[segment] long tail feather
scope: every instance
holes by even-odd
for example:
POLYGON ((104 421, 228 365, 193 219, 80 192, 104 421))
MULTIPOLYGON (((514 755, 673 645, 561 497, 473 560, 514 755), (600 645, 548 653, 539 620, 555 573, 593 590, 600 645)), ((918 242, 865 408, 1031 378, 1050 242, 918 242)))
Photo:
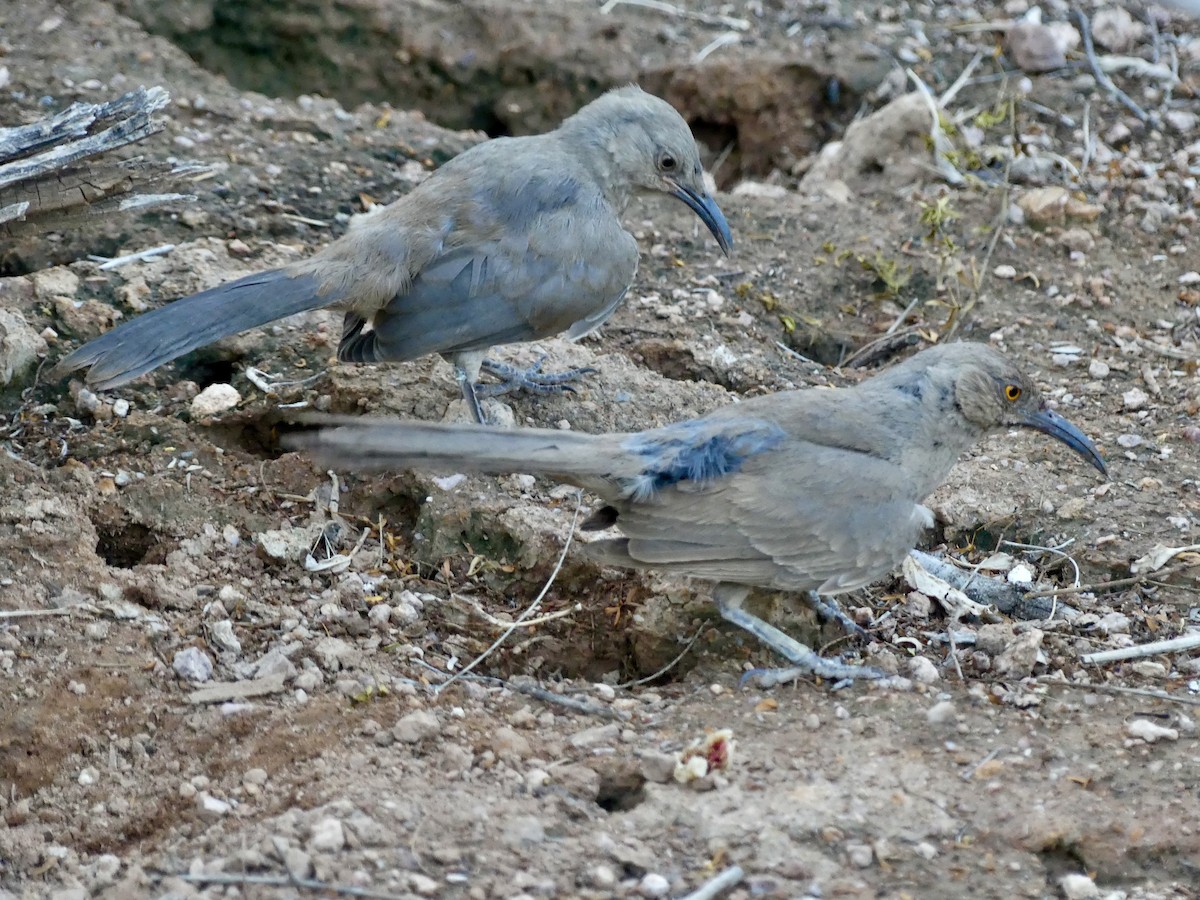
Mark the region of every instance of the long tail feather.
POLYGON ((251 275, 181 299, 124 323, 74 351, 58 363, 53 374, 60 377, 75 370, 89 368, 86 381, 95 389, 102 390, 118 386, 193 350, 234 334, 301 312, 325 307, 338 298, 319 294, 318 282, 311 276, 291 277, 282 270, 270 270, 251 275))

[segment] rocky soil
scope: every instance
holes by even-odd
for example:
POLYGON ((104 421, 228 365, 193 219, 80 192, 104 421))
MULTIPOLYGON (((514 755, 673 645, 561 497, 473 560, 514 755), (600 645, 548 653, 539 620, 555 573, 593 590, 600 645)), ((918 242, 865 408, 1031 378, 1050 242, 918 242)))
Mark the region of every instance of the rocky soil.
POLYGON ((1098 83, 1067 4, 1043 4, 1041 25, 1024 19, 1028 4, 618 3, 512 0, 259 3, 33 0, 0 8, 0 122, 23 125, 80 99, 98 103, 144 83, 171 92, 166 129, 137 152, 209 167, 189 184, 196 201, 0 242, 0 897, 681 897, 739 866, 724 897, 1200 897, 1200 654, 1193 648, 1090 663, 1085 655, 1195 635, 1200 491, 1200 275, 1197 271, 1200 25, 1163 7, 1085 5, 1096 63, 1125 98, 1098 83), (791 597, 757 596, 758 610, 801 640, 896 673, 889 685, 740 687, 744 671, 778 661, 715 616, 704 585, 601 569, 567 546, 590 499, 533 477, 328 473, 276 446, 280 406, 441 419, 462 416, 449 366, 437 359, 383 368, 332 363, 340 322, 314 312, 193 354, 108 395, 45 379, 47 364, 116 321, 221 281, 311 253, 373 204, 399 197, 443 161, 485 136, 542 130, 607 87, 635 79, 673 100, 701 138, 738 243, 728 260, 680 204, 643 202, 629 211, 643 263, 627 304, 598 337, 507 349, 508 360, 597 367, 575 397, 517 397, 491 411, 522 425, 597 431, 660 425, 765 391, 856 381, 924 345, 953 337, 990 341, 1023 363, 1058 409, 1096 439, 1110 462, 1107 482, 1056 443, 1025 433, 988 440, 933 498, 938 520, 926 547, 1037 593, 1006 613, 965 609, 897 576, 846 600, 872 639, 854 645, 791 597), (172 249, 104 269, 103 260, 170 244, 172 249))

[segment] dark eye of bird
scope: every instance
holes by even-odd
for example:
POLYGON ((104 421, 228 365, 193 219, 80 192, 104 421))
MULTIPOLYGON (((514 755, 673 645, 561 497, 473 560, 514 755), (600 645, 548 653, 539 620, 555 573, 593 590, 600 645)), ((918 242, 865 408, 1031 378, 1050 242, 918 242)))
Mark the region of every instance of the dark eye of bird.
POLYGON ((664 155, 660 158, 659 165, 663 171, 673 171, 676 167, 676 162, 675 158, 669 155, 664 155))

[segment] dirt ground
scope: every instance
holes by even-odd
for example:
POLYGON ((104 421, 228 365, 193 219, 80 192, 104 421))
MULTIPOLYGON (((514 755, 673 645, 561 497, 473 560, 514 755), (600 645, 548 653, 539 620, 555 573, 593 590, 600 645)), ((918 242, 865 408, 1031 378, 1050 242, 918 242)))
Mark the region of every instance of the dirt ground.
MULTIPOLYGON (((1101 58, 1132 57, 1111 75, 1150 121, 1099 87, 1080 48, 1047 74, 1023 74, 998 29, 1028 4, 679 3, 668 9, 539 0, 353 0, 283 4, 30 1, 0 7, 0 123, 27 123, 80 99, 99 102, 144 83, 172 93, 165 130, 137 152, 208 164, 191 204, 8 241, 0 254, 0 842, 0 897, 682 897, 735 865, 744 877, 722 897, 1200 898, 1200 655, 1194 650, 1088 665, 1082 655, 1195 633, 1200 512, 1200 276, 1196 269, 1200 25, 1159 8, 1086 6, 1101 58), (789 597, 757 597, 761 611, 801 640, 898 673, 891 685, 738 687, 745 670, 779 661, 715 615, 703 585, 601 569, 570 549, 558 563, 581 503, 573 490, 530 478, 333 475, 275 447, 270 417, 281 404, 432 419, 463 415, 445 362, 359 368, 331 363, 340 323, 320 312, 226 341, 101 396, 47 380, 37 367, 136 312, 323 246, 368 204, 397 198, 441 162, 487 135, 543 129, 608 86, 634 79, 672 99, 701 138, 738 244, 727 260, 681 204, 636 202, 628 219, 644 250, 638 279, 620 313, 595 338, 506 349, 506 359, 597 367, 575 397, 517 397, 492 411, 524 424, 598 431, 661 425, 750 395, 797 386, 851 383, 937 339, 988 340, 1021 362, 1061 411, 1098 442, 1110 463, 1107 482, 1055 442, 1025 433, 985 441, 936 495, 928 547, 1002 578, 1030 570, 1043 597, 1030 619, 990 612, 957 620, 897 576, 845 601, 872 637, 856 646, 789 597), (684 783, 673 777, 681 751, 724 728, 733 736, 728 767, 684 783), (905 98, 908 68, 939 97, 975 62, 944 110, 942 172, 930 148, 928 107, 905 98), (238 408, 205 418, 191 401, 214 382, 237 388, 238 408), (534 616, 452 685, 446 678, 486 652, 550 583, 534 616), (108 270, 95 261, 168 243, 172 252, 108 270), (279 378, 268 394, 252 368, 279 378)), ((1043 5, 1046 23, 1068 23, 1066 4, 1043 5)))

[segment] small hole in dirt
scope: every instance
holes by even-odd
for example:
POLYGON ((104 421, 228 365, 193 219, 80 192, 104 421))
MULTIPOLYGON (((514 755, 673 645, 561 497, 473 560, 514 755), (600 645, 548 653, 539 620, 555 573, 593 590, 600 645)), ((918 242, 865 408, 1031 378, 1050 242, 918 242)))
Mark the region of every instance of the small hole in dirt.
POLYGON ((725 157, 725 162, 717 174, 718 186, 726 189, 735 181, 741 180, 738 132, 736 125, 697 119, 689 122, 696 140, 707 152, 703 161, 706 168, 711 170, 716 160, 725 157))
POLYGON ((156 558, 161 555, 165 558, 165 554, 156 553, 160 545, 158 537, 146 526, 136 523, 129 523, 122 525, 97 526, 98 537, 96 552, 110 566, 129 569, 141 564, 162 561, 156 558))
POLYGON ((632 810, 646 799, 644 787, 646 779, 634 769, 621 769, 616 771, 601 772, 600 786, 595 803, 607 812, 622 812, 632 810))
POLYGON ((214 356, 211 352, 201 351, 184 357, 182 361, 177 364, 178 380, 192 380, 202 389, 213 384, 228 384, 232 382, 236 370, 234 362, 231 358, 214 356))

